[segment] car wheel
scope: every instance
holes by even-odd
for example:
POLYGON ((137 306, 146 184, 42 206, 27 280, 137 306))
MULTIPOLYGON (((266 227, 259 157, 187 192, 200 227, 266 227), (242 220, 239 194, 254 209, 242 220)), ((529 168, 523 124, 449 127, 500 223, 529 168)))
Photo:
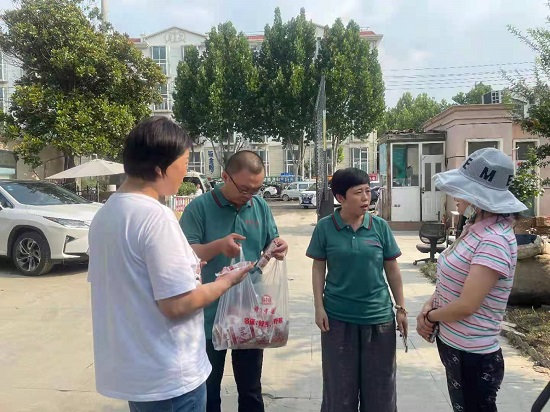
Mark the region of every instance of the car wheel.
POLYGON ((23 275, 30 276, 37 276, 45 274, 51 270, 53 266, 50 249, 47 240, 40 234, 36 232, 30 231, 22 234, 17 238, 12 248, 12 258, 13 262, 17 268, 23 275))
POLYGON ((267 191, 265 191, 263 195, 264 198, 267 199, 271 198, 271 193, 267 191))
POLYGON ((289 201, 290 199, 288 195, 286 194, 282 196, 282 200, 285 201, 289 201))

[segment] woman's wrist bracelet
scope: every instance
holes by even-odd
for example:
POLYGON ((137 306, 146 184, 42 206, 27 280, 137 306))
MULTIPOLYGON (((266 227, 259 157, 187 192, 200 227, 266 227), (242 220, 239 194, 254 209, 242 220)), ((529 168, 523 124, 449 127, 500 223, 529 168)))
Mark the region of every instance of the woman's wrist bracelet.
POLYGON ((402 306, 395 304, 394 307, 397 311, 401 311, 405 313, 405 315, 408 315, 408 311, 402 306))

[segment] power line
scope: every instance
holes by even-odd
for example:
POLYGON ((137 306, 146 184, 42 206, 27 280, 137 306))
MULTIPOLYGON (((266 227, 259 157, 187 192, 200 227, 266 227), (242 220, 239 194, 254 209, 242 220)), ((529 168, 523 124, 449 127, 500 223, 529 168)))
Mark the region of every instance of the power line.
POLYGON ((441 70, 456 69, 469 68, 490 67, 503 66, 520 65, 529 64, 533 64, 532 60, 531 62, 502 63, 489 64, 477 65, 453 66, 439 67, 417 68, 410 68, 392 69, 384 70, 385 72, 406 71, 413 71, 436 70, 441 70))
MULTIPOLYGON (((470 82, 475 82, 480 83, 480 77, 472 77, 470 78, 442 79, 424 79, 416 81, 414 80, 407 80, 399 81, 391 80, 384 82, 388 86, 402 86, 411 85, 434 84, 452 84, 470 82)), ((494 77, 484 77, 482 80, 484 84, 489 85, 494 82, 500 83, 509 79, 497 76, 496 76, 494 77)), ((526 75, 528 76, 512 77, 511 76, 511 80, 517 81, 522 80, 526 80, 528 81, 537 79, 532 75, 526 75)))
MULTIPOLYGON (((503 74, 499 71, 488 71, 486 72, 472 72, 458 73, 436 74, 414 75, 410 76, 404 75, 390 75, 384 76, 385 78, 400 79, 405 79, 428 78, 446 78, 451 77, 474 76, 484 76, 488 75, 503 74)), ((513 73, 534 73, 534 70, 530 69, 519 69, 512 72, 513 73)))

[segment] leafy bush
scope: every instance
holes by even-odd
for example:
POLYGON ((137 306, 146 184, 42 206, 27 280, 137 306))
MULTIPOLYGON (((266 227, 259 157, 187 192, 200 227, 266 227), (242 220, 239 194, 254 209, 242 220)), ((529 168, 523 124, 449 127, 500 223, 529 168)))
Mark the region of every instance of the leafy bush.
POLYGON ((190 182, 182 182, 178 191, 178 196, 190 196, 196 193, 196 185, 190 182))

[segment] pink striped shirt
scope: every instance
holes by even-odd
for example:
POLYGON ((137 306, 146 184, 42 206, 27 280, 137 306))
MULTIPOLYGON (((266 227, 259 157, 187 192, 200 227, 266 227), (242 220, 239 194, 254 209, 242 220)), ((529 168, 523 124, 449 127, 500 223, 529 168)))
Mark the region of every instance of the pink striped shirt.
POLYGON ((480 307, 474 314, 460 321, 440 323, 439 338, 446 344, 457 349, 475 353, 492 353, 500 348, 498 338, 508 299, 512 287, 517 259, 517 244, 511 221, 501 217, 495 217, 483 220, 470 226, 465 227, 466 235, 461 238, 454 249, 443 252, 438 260, 436 290, 434 307, 442 307, 459 298, 470 269, 470 265, 480 265, 488 267, 498 272, 501 276, 480 307))

